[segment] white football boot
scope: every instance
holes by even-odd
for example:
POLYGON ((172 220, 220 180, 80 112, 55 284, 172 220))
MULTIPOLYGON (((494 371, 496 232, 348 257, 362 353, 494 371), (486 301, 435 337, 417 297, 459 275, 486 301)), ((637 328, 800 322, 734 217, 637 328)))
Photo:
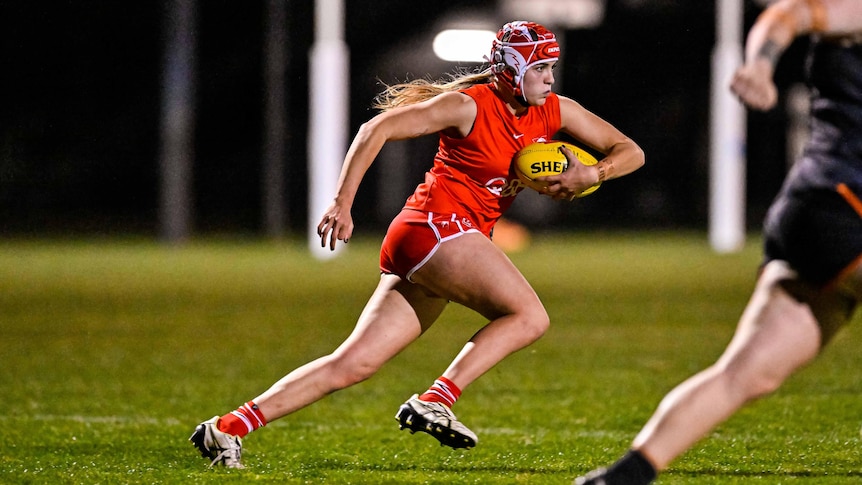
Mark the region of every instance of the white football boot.
POLYGON ((400 406, 395 418, 400 423, 400 429, 409 429, 413 434, 417 431, 425 432, 434 437, 443 445, 455 448, 471 448, 477 445, 478 439, 474 433, 460 422, 448 407, 441 403, 435 402, 428 402, 418 399, 418 395, 414 394, 410 399, 400 406))
POLYGON ((220 431, 216 426, 219 416, 214 417, 199 424, 189 439, 200 452, 203 457, 211 460, 210 468, 211 467, 220 463, 229 468, 241 469, 245 467, 241 464, 242 440, 239 436, 231 435, 220 431))

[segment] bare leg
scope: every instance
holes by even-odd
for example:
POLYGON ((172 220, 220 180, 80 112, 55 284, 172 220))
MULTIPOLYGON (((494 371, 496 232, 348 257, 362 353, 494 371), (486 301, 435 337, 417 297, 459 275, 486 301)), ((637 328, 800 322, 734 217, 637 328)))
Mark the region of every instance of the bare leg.
POLYGON ((399 277, 392 275, 383 275, 377 288, 360 316, 352 333, 333 353, 303 365, 285 376, 254 400, 268 421, 272 421, 304 407, 335 391, 357 383, 370 377, 384 364, 417 338, 436 320, 446 305, 446 300, 429 297, 416 285, 402 281, 399 277))
POLYGON ((484 236, 473 233, 468 233, 452 241, 444 242, 432 258, 413 275, 413 280, 445 298, 459 303, 478 312, 490 320, 465 346, 443 375, 463 389, 510 354, 530 344, 542 336, 549 326, 549 318, 537 295, 523 276, 503 252, 484 236))
POLYGON ((835 294, 810 294, 812 304, 802 303, 788 289, 787 283, 794 284, 795 273, 782 262, 774 261, 765 267, 753 295, 740 320, 735 336, 722 356, 714 365, 695 375, 678 386, 665 397, 652 417, 634 440, 633 447, 646 456, 657 470, 663 470, 673 460, 748 402, 774 391, 794 372, 817 356, 824 338, 828 338, 849 317, 846 297, 835 294), (820 324, 827 331, 822 333, 820 324))

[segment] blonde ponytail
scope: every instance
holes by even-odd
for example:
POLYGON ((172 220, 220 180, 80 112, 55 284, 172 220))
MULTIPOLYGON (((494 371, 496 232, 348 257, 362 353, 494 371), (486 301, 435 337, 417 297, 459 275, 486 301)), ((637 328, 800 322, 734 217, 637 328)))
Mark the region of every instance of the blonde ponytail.
POLYGON ((448 74, 446 78, 434 81, 426 79, 417 79, 392 85, 383 84, 386 88, 375 97, 372 107, 384 111, 403 106, 412 105, 432 98, 442 93, 462 90, 477 84, 489 82, 494 77, 489 68, 479 71, 458 71, 448 74))

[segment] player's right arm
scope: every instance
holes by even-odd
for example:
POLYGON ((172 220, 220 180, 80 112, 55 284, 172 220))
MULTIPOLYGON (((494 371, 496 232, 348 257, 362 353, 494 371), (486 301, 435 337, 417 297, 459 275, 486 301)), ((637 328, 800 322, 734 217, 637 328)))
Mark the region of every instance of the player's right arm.
POLYGON ((393 109, 380 113, 362 125, 354 138, 346 155, 338 181, 334 200, 323 216, 318 226, 318 233, 321 237, 321 244, 324 248, 328 244, 334 250, 337 240, 347 241, 352 234, 354 226, 350 211, 361 181, 370 166, 386 142, 413 138, 428 134, 444 131, 455 136, 467 136, 475 119, 477 108, 475 102, 468 96, 458 92, 447 92, 422 102, 393 109))
POLYGON ((736 72, 731 82, 731 89, 746 105, 759 110, 769 110, 777 103, 777 89, 773 80, 774 71, 780 57, 797 36, 812 33, 819 33, 830 36, 842 36, 862 33, 862 0, 780 0, 770 6, 760 15, 747 36, 745 51, 745 63, 736 72))

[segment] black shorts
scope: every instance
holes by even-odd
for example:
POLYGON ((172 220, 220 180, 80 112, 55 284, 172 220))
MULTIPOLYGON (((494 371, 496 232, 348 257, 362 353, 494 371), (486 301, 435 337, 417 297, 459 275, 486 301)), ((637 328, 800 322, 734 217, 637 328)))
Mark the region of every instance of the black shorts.
POLYGON ((808 282, 820 286, 827 285, 840 275, 843 270, 854 263, 862 254, 862 216, 852 204, 859 202, 858 196, 846 191, 842 194, 834 190, 820 189, 816 190, 782 192, 769 209, 764 226, 764 250, 765 262, 778 259, 786 261, 808 282))

